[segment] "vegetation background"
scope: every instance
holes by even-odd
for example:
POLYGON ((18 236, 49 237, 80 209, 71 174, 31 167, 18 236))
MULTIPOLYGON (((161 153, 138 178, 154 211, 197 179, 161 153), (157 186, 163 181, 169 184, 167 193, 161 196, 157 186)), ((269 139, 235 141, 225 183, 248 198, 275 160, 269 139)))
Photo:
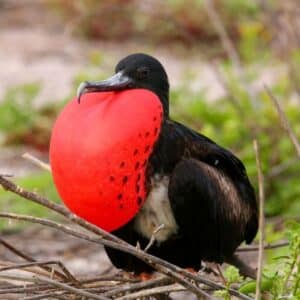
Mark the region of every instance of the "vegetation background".
MULTIPOLYGON (((281 105, 298 139, 300 135, 300 8, 298 0, 275 1, 269 0, 217 0, 213 1, 185 0, 150 1, 124 0, 99 1, 95 0, 78 0, 12 1, 0 0, 0 56, 0 173, 15 175, 17 182, 28 189, 35 190, 59 202, 50 174, 35 167, 21 157, 21 153, 29 152, 46 161, 52 124, 64 104, 73 97, 79 82, 83 80, 104 78, 112 73, 115 63, 122 57, 133 52, 146 52, 159 58, 167 68, 171 83, 171 114, 173 118, 189 125, 235 153, 245 164, 252 182, 257 187, 257 170, 253 145, 254 137, 258 140, 264 178, 266 227, 265 243, 289 239, 291 246, 266 251, 264 275, 274 283, 267 285, 266 290, 275 299, 300 299, 299 255, 300 241, 300 183, 300 161, 294 146, 284 129, 274 105, 266 90, 268 88, 281 105)), ((33 204, 29 204, 0 189, 0 210, 47 217, 49 212, 33 204)), ((0 221, 1 234, 20 236, 27 230, 27 225, 0 221)), ((241 281, 230 268, 226 275, 234 284, 241 281)), ((249 258, 252 265, 256 265, 256 255, 249 258)))

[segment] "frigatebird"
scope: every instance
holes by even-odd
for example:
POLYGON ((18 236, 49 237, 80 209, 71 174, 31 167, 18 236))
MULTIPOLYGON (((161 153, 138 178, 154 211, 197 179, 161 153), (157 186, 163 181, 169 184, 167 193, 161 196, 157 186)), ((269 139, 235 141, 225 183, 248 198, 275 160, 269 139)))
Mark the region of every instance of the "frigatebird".
MULTIPOLYGON (((244 165, 236 156, 207 137, 170 118, 169 113, 169 83, 167 74, 161 63, 154 57, 139 53, 127 56, 118 63, 115 69, 115 75, 105 81, 91 82, 82 82, 78 89, 78 101, 82 100, 84 94, 92 92, 115 91, 122 91, 132 89, 144 89, 149 90, 158 96, 163 108, 163 114, 159 134, 153 148, 146 162, 145 174, 147 195, 144 203, 137 214, 125 225, 112 233, 133 245, 139 244, 143 250, 149 243, 151 237, 155 239, 148 252, 181 267, 199 269, 202 261, 221 263, 230 259, 237 248, 242 242, 251 243, 258 231, 258 212, 255 194, 254 190, 248 178, 244 165)), ((151 267, 131 255, 109 248, 105 249, 112 263, 118 268, 139 273, 152 271, 151 267)), ((138 99, 132 99, 128 105, 139 105, 138 99)))

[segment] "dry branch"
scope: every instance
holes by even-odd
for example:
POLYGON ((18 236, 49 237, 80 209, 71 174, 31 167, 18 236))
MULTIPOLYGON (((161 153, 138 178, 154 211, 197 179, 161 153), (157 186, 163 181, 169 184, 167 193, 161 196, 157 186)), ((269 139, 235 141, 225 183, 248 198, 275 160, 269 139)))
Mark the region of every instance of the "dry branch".
POLYGON ((268 87, 268 86, 264 85, 265 89, 268 95, 275 107, 280 118, 281 123, 283 127, 286 131, 291 141, 294 146, 298 157, 300 157, 300 143, 293 130, 281 106, 276 98, 268 87))
MULTIPOLYGON (((289 245, 289 242, 287 241, 282 241, 272 244, 266 244, 263 246, 264 250, 276 249, 277 248, 285 247, 289 245)), ((246 252, 257 251, 259 250, 259 246, 243 246, 245 247, 240 247, 235 251, 240 252, 246 252)))
POLYGON ((214 1, 212 0, 205 0, 203 3, 208 16, 218 35, 225 51, 228 56, 233 64, 236 75, 239 79, 244 89, 247 93, 251 102, 252 106, 255 107, 257 103, 255 91, 251 87, 247 82, 245 72, 239 55, 235 47, 228 34, 220 16, 215 8, 214 1))
MULTIPOLYGON (((9 250, 16 255, 24 259, 28 262, 36 263, 36 260, 28 255, 26 254, 22 251, 9 243, 2 238, 0 236, 0 243, 9 250)), ((60 278, 67 278, 65 279, 71 278, 73 277, 73 279, 76 283, 76 280, 71 274, 60 262, 58 263, 62 265, 60 265, 62 270, 65 274, 65 275, 56 270, 53 271, 53 269, 48 267, 49 266, 40 266, 40 268, 48 272, 54 272, 54 275, 59 277, 60 278)))
POLYGON ((29 153, 25 153, 21 156, 24 158, 28 160, 39 167, 47 171, 50 171, 51 173, 51 169, 50 165, 42 161, 29 153))
POLYGON ((185 290, 181 285, 177 284, 170 284, 172 285, 168 285, 160 287, 156 287, 149 289, 145 289, 141 291, 136 292, 129 295, 127 295, 116 298, 118 300, 123 300, 136 299, 140 299, 140 297, 145 297, 153 295, 162 294, 173 292, 183 291, 185 290))
MULTIPOLYGON (((6 213, 1 213, 0 217, 10 218, 38 223, 53 228, 82 239, 107 246, 127 253, 137 257, 161 273, 173 278, 176 282, 181 284, 199 297, 203 297, 209 299, 216 299, 199 287, 197 284, 201 284, 209 287, 214 290, 225 289, 223 285, 217 283, 202 276, 193 274, 168 262, 153 256, 129 244, 72 214, 65 208, 60 205, 56 204, 37 194, 27 191, 16 185, 11 181, 0 175, 0 183, 4 188, 17 194, 24 198, 35 202, 47 207, 52 210, 57 212, 66 217, 70 221, 79 225, 83 228, 88 230, 90 234, 75 230, 70 227, 45 219, 6 213)), ((229 292, 233 295, 241 299, 249 300, 250 298, 231 288, 229 292)))
MULTIPOLYGON (((0 268, 0 272, 16 269, 22 269, 30 267, 35 267, 35 266, 39 267, 40 266, 42 267, 48 265, 56 265, 60 267, 61 269, 65 274, 66 275, 65 278, 69 280, 75 284, 78 284, 78 281, 64 265, 63 263, 59 261, 50 260, 48 261, 41 261, 37 262, 37 261, 26 263, 22 263, 14 264, 9 266, 3 267, 0 268)), ((55 270, 51 269, 52 271, 50 271, 54 273, 55 270)))
POLYGON ((56 287, 58 287, 64 290, 71 292, 75 294, 83 297, 87 297, 88 299, 105 300, 109 300, 109 298, 92 293, 76 288, 64 283, 56 281, 55 280, 44 277, 38 277, 34 276, 33 278, 35 282, 40 282, 47 283, 56 287))
POLYGON ((259 153, 259 146, 257 140, 254 140, 254 148, 258 173, 258 177, 259 197, 259 226, 260 230, 259 241, 258 262, 258 266, 257 275, 255 300, 259 300, 261 296, 261 292, 262 272, 263 265, 264 243, 264 228, 265 224, 264 211, 264 204, 265 200, 264 187, 264 179, 259 153))

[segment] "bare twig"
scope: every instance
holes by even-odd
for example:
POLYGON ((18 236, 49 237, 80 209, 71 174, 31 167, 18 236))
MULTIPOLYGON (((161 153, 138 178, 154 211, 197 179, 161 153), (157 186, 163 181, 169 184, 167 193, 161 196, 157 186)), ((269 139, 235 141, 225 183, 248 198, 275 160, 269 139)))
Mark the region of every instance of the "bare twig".
POLYGON ((144 289, 144 290, 133 293, 116 298, 118 300, 140 299, 142 297, 147 297, 153 295, 168 293, 173 292, 184 291, 185 289, 184 287, 178 284, 173 284, 165 286, 151 288, 149 289, 144 289))
POLYGON ((285 172, 290 168, 296 164, 298 163, 299 165, 299 158, 296 156, 281 163, 272 167, 269 171, 267 175, 266 173, 266 178, 271 179, 280 175, 285 172))
POLYGON ((65 274, 67 279, 76 284, 78 284, 79 283, 76 278, 72 275, 70 271, 65 267, 63 263, 59 261, 50 260, 48 261, 43 261, 35 262, 37 261, 27 263, 23 263, 15 264, 10 266, 2 267, 0 268, 0 272, 10 270, 16 269, 20 269, 37 266, 54 265, 56 265, 60 267, 61 269, 65 274))
POLYGON ((21 285, 16 286, 14 285, 10 287, 0 289, 0 295, 3 294, 11 294, 15 293, 19 294, 26 293, 39 292, 47 290, 55 290, 56 288, 51 286, 47 284, 43 284, 33 284, 25 285, 19 286, 21 285))
MULTIPOLYGON (((193 274, 166 261, 135 248, 135 247, 95 226, 70 213, 68 210, 61 206, 51 202, 47 199, 36 194, 25 190, 17 186, 12 182, 0 176, 0 183, 4 188, 35 202, 39 203, 55 211, 60 213, 70 220, 93 233, 97 233, 98 237, 92 237, 88 235, 61 224, 49 220, 25 216, 21 216, 14 214, 10 214, 0 213, 1 217, 11 218, 39 223, 62 231, 73 236, 110 247, 127 253, 137 257, 160 272, 175 279, 179 283, 185 286, 189 290, 199 296, 212 299, 213 297, 208 294, 192 283, 189 280, 207 285, 217 290, 226 288, 224 286, 202 276, 193 274)), ((240 298, 249 300, 250 298, 233 289, 229 289, 230 293, 240 298)))
POLYGON ((166 277, 160 277, 158 278, 151 279, 149 280, 140 282, 128 285, 118 287, 111 291, 109 291, 103 294, 107 297, 111 297, 124 293, 132 292, 138 290, 146 288, 151 288, 158 285, 169 284, 173 281, 170 278, 166 277))
POLYGON ((286 131, 291 141, 294 146, 298 157, 300 157, 300 145, 299 141, 296 136, 281 106, 271 91, 268 87, 269 86, 264 85, 264 87, 269 97, 272 101, 275 107, 280 118, 281 123, 283 127, 286 131))
POLYGON ((223 274, 222 270, 219 264, 216 264, 217 272, 218 270, 218 275, 221 279, 223 283, 226 287, 227 284, 227 281, 223 274))
POLYGON ((258 263, 257 277, 256 284, 256 289, 255 300, 259 300, 261 295, 262 270, 263 266, 264 234, 264 227, 265 223, 264 214, 264 203, 265 199, 264 188, 264 178, 261 165, 259 151, 259 146, 257 140, 254 140, 254 148, 258 173, 258 177, 259 197, 259 225, 260 231, 259 240, 258 263))
MULTIPOLYGON (((126 252, 137 257, 153 267, 162 273, 173 278, 180 283, 181 283, 193 292, 199 295, 198 288, 197 288, 186 279, 188 279, 204 284, 217 290, 226 288, 222 285, 213 281, 198 275, 193 274, 172 264, 168 263, 168 262, 144 252, 142 250, 138 250, 131 246, 127 248, 122 244, 120 245, 108 240, 104 240, 98 237, 92 237, 84 233, 75 230, 69 227, 55 222, 50 220, 15 214, 9 213, 0 213, 0 217, 5 218, 10 218, 18 220, 27 221, 44 225, 55 229, 78 238, 83 239, 95 243, 99 244, 103 244, 109 247, 122 251, 126 252)), ((233 295, 241 299, 248 300, 252 300, 248 296, 244 295, 233 289, 229 289, 229 292, 233 295)), ((200 293, 202 297, 204 293, 209 299, 214 298, 202 291, 200 293)))
MULTIPOLYGON (((288 246, 289 244, 289 242, 287 241, 282 241, 277 243, 271 244, 266 244, 263 246, 264 250, 274 249, 288 246)), ((240 247, 235 251, 238 252, 246 252, 257 251, 259 250, 259 246, 243 246, 245 247, 240 247)))
POLYGON ((240 80, 241 83, 248 95, 252 105, 255 106, 257 102, 255 93, 251 87, 247 84, 244 71, 239 55, 226 30, 221 18, 216 10, 214 6, 214 0, 205 0, 203 3, 206 10, 207 14, 217 33, 222 43, 224 49, 233 64, 236 74, 240 80))
POLYGON ((19 186, 18 186, 11 181, 7 179, 0 175, 0 184, 3 188, 12 192, 28 200, 32 201, 50 209, 55 212, 62 215, 68 219, 72 222, 77 224, 86 229, 102 237, 104 236, 108 239, 120 243, 125 243, 124 241, 92 224, 80 218, 71 212, 63 206, 50 201, 46 198, 41 196, 36 193, 25 190, 19 186))
POLYGON ((64 290, 69 291, 75 294, 83 297, 87 297, 88 299, 105 300, 109 300, 109 298, 91 293, 77 288, 71 286, 64 283, 60 282, 44 277, 38 277, 34 276, 33 278, 35 282, 40 282, 47 283, 56 287, 58 287, 64 290))
POLYGON ((214 5, 214 1, 210 0, 205 0, 204 2, 204 6, 210 20, 218 34, 222 43, 224 49, 237 70, 239 75, 242 73, 241 68, 241 62, 238 54, 222 22, 220 17, 215 9, 214 5))
POLYGON ((32 261, 30 262, 36 261, 33 258, 26 254, 22 251, 18 249, 14 246, 13 246, 2 238, 1 236, 0 239, 0 243, 4 245, 5 247, 18 256, 28 261, 32 261))
POLYGON ((163 229, 164 229, 165 225, 163 224, 160 225, 154 230, 148 243, 144 250, 146 252, 151 248, 155 241, 157 233, 163 229))
MULTIPOLYGON (((14 246, 13 246, 2 238, 0 236, 0 243, 12 252, 18 256, 26 260, 26 261, 35 263, 36 261, 35 259, 26 254, 22 251, 14 246)), ((65 273, 67 276, 68 277, 65 277, 65 275, 56 270, 54 270, 54 274, 60 278, 64 279, 65 278, 69 278, 70 272, 65 273), (68 273, 69 273, 69 275, 67 275, 68 273)), ((46 266, 40 266, 41 268, 42 269, 48 272, 52 272, 52 268, 50 268, 46 266)), ((76 279, 74 278, 73 278, 75 280, 76 283, 76 279)), ((62 270, 64 271, 63 267, 62 270)), ((72 275, 71 276, 70 278, 72 278, 72 275)))
POLYGON ((237 115, 240 119, 245 120, 245 113, 240 104, 238 103, 240 103, 239 99, 237 99, 236 95, 232 92, 227 79, 224 73, 220 68, 220 66, 216 63, 212 63, 212 66, 215 74, 218 81, 226 92, 229 98, 228 98, 234 108, 236 109, 237 115))
POLYGON ((238 255, 235 254, 225 259, 225 262, 230 264, 233 265, 238 268, 241 275, 251 277, 249 278, 256 279, 256 270, 255 270, 249 266, 242 260, 240 258, 238 255))
POLYGON ((50 165, 42 161, 29 153, 25 153, 21 156, 24 158, 28 160, 39 167, 50 172, 51 172, 51 168, 50 165))
MULTIPOLYGON (((25 297, 24 296, 23 300, 33 300, 50 299, 65 299, 67 298, 62 298, 63 295, 66 295, 71 293, 68 291, 50 291, 52 292, 43 293, 41 296, 41 294, 33 296, 25 297)), ((83 296, 82 299, 85 299, 83 296)))
POLYGON ((146 253, 141 250, 138 250, 134 247, 130 245, 119 244, 112 241, 101 238, 93 237, 83 233, 75 230, 69 227, 47 219, 9 213, 0 213, 0 217, 14 219, 23 221, 27 221, 40 224, 49 227, 59 230, 76 237, 92 242, 105 245, 112 248, 129 253, 139 258, 154 268, 166 275, 172 277, 185 286, 194 293, 199 296, 204 296, 210 299, 215 299, 205 292, 188 281, 181 273, 189 273, 182 269, 165 261, 153 256, 146 253))

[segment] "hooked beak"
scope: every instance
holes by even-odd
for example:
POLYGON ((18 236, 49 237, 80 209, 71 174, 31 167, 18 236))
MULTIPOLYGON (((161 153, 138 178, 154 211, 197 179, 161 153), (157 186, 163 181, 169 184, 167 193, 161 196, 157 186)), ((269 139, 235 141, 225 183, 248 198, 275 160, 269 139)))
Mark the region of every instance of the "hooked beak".
POLYGON ((134 83, 132 79, 128 76, 124 75, 122 71, 120 71, 111 77, 105 80, 97 82, 92 82, 86 81, 81 83, 78 88, 77 91, 77 98, 79 104, 80 100, 83 94, 93 92, 110 91, 114 91, 123 90, 127 88, 132 88, 134 83))

